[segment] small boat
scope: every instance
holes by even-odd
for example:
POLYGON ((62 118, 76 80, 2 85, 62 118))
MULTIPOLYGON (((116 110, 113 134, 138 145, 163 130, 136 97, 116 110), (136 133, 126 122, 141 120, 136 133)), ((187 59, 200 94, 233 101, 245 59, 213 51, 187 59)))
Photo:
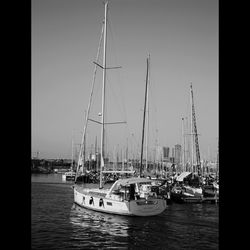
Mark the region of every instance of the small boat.
POLYGON ((203 188, 203 196, 206 197, 214 197, 216 193, 216 191, 212 185, 204 185, 203 188))
POLYGON ((71 164, 70 171, 67 171, 62 174, 62 180, 65 181, 74 181, 75 179, 76 173, 77 172, 73 171, 74 167, 74 161, 73 157, 74 153, 74 148, 73 135, 72 138, 72 149, 71 164))
POLYGON ((157 192, 155 193, 159 196, 157 197, 163 197, 167 202, 167 204, 171 204, 172 203, 171 196, 171 186, 169 182, 167 181, 169 180, 165 180, 163 181, 161 182, 163 183, 156 185, 158 186, 152 186, 151 190, 157 192))
POLYGON ((203 190, 203 194, 204 198, 216 198, 218 201, 219 197, 219 185, 215 182, 205 185, 204 184, 202 188, 203 190))
POLYGON ((176 179, 176 184, 172 187, 171 192, 171 200, 172 200, 178 203, 183 203, 188 202, 186 203, 193 202, 199 203, 201 202, 203 197, 202 188, 199 186, 192 185, 193 183, 197 184, 197 177, 191 172, 182 172, 176 179))
POLYGON ((176 202, 179 203, 201 203, 203 199, 202 190, 202 188, 196 188, 188 186, 184 186, 176 186, 172 188, 171 193, 171 199, 176 202))
POLYGON ((65 181, 74 181, 75 179, 76 174, 73 170, 69 170, 71 171, 66 172, 63 174, 62 175, 62 180, 65 181))
MULTIPOLYGON (((194 203, 198 203, 202 202, 203 198, 203 194, 201 176, 201 166, 199 146, 198 140, 198 136, 196 122, 194 104, 192 82, 190 85, 191 109, 191 120, 190 118, 191 123, 190 128, 191 126, 191 151, 192 149, 191 156, 191 166, 190 172, 182 172, 180 175, 176 177, 176 184, 172 187, 171 192, 171 199, 176 202, 187 203, 191 202, 194 203), (194 152, 194 147, 195 149, 195 155, 194 152), (196 165, 195 163, 196 160, 196 165)), ((184 167, 184 157, 183 155, 183 169, 184 167)))
MULTIPOLYGON (((104 133, 105 131, 104 126, 106 123, 104 118, 105 112, 105 96, 103 93, 102 98, 102 111, 100 115, 102 119, 101 123, 101 154, 100 177, 99 176, 100 184, 99 188, 87 188, 77 184, 73 185, 74 195, 74 203, 82 207, 96 211, 114 214, 132 216, 153 216, 162 213, 166 208, 166 203, 165 199, 159 198, 144 189, 145 185, 150 185, 151 180, 139 177, 120 179, 116 180, 110 189, 103 189, 103 176, 105 167, 104 154, 104 145, 105 147, 104 138, 105 138, 104 133)), ((104 92, 106 81, 106 61, 107 15, 108 3, 106 0, 105 5, 105 12, 104 27, 103 66, 96 64, 102 68, 103 72, 103 90, 104 92)), ((81 145, 84 145, 84 141, 86 132, 86 127, 91 100, 90 100, 86 117, 86 121, 81 145)), ((80 149, 77 170, 83 165, 82 156, 82 149, 80 149)))

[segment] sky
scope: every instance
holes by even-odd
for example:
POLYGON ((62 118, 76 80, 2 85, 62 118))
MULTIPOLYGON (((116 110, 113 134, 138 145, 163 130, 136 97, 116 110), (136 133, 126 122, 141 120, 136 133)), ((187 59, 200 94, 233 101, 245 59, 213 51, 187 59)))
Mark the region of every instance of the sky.
MULTIPOLYGON (((197 130, 199 135, 199 145, 202 158, 215 159, 218 147, 218 0, 109 0, 108 21, 107 67, 119 66, 123 68, 107 70, 106 113, 106 122, 126 121, 126 124, 107 125, 106 133, 107 151, 114 153, 128 145, 130 154, 139 150, 141 141, 146 72, 146 58, 150 55, 149 71, 148 124, 148 143, 150 153, 156 145, 171 147, 183 143, 182 117, 185 117, 184 132, 190 133, 189 123, 190 115, 190 82, 193 87, 197 130)), ((71 158, 72 150, 72 138, 76 149, 80 143, 93 79, 96 58, 104 16, 104 5, 102 0, 32 0, 31 52, 32 58, 31 78, 32 100, 32 129, 31 133, 32 143, 32 157, 39 151, 40 158, 71 158)), ((93 99, 90 114, 91 119, 100 120, 102 75, 101 69, 97 68, 93 99)), ((93 149, 96 140, 100 145, 100 125, 89 121, 87 135, 87 147, 89 151, 93 149)), ((102 65, 102 44, 98 62, 102 65)))

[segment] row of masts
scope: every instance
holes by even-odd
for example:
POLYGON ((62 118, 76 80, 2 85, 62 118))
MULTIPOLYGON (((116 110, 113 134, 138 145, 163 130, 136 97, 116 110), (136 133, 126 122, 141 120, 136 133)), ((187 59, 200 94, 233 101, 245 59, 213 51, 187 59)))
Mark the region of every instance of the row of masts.
MULTIPOLYGON (((146 141, 146 154, 143 158, 143 149, 141 149, 141 156, 139 150, 139 142, 137 146, 137 150, 133 148, 133 145, 129 150, 128 143, 128 137, 126 146, 119 146, 119 144, 113 148, 112 152, 106 152, 106 157, 109 163, 116 165, 120 162, 124 168, 124 164, 133 163, 134 166, 138 166, 138 162, 141 170, 140 173, 148 168, 148 164, 156 166, 157 164, 164 165, 164 162, 166 163, 166 159, 164 161, 163 152, 159 151, 159 149, 164 149, 156 144, 154 149, 151 148, 149 156, 148 153, 148 149, 147 140, 146 141)), ((190 147, 186 151, 186 146, 190 146, 192 141, 190 140, 188 145, 186 145, 187 136, 192 140, 191 134, 186 133, 185 130, 184 118, 182 118, 182 133, 183 139, 182 148, 181 153, 182 151, 182 156, 181 161, 178 161, 179 164, 176 164, 181 172, 184 171, 188 171, 195 172, 195 168, 191 164, 192 157, 190 153, 190 147)), ((91 156, 95 155, 95 159, 100 161, 99 157, 100 155, 100 151, 97 147, 97 137, 96 135, 94 150, 94 154, 92 154, 93 150, 93 143, 88 150, 90 153, 90 157, 87 161, 90 164, 91 156)), ((72 141, 72 160, 73 158, 73 139, 72 141)), ((203 160, 202 169, 204 166, 204 162, 208 162, 207 160, 203 160)), ((200 172, 204 173, 203 169, 202 170, 200 164, 200 172)), ((146 140, 147 138, 148 128, 147 127, 146 134, 146 140)), ((218 151, 217 153, 217 166, 218 164, 218 151)), ((172 157, 176 157, 172 153, 172 157)), ((84 154, 84 160, 86 157, 84 154)), ((80 143, 76 145, 81 145, 80 143)), ((118 168, 121 169, 116 167, 116 171, 118 168)))
MULTIPOLYGON (((193 130, 191 126, 191 133, 189 134, 185 133, 184 117, 183 119, 182 117, 182 134, 183 138, 182 149, 182 171, 190 171, 197 172, 194 170, 199 170, 199 174, 201 172, 200 167, 201 166, 200 162, 200 158, 196 158, 197 161, 195 166, 195 160, 193 156, 194 152, 193 148, 195 144, 196 150, 197 153, 197 147, 199 151, 199 147, 198 143, 194 144, 194 140, 193 140, 197 134, 197 129, 193 130), (185 145, 186 147, 186 139, 185 139, 187 135, 191 135, 191 149, 192 151, 190 159, 191 166, 187 169, 186 166, 187 161, 185 156, 186 150, 185 145)), ((146 160, 145 164, 143 164, 143 159, 144 137, 144 130, 146 119, 147 117, 147 122, 149 121, 148 116, 149 116, 148 99, 148 92, 149 76, 148 78, 149 72, 149 61, 150 57, 148 57, 147 60, 147 72, 146 81, 145 96, 144 109, 142 137, 140 167, 140 176, 142 175, 142 171, 143 169, 147 169, 148 163, 148 139, 147 141, 148 127, 150 126, 147 126, 146 135, 146 152, 145 156, 146 160)), ((191 90, 192 112, 193 123, 190 124, 194 124, 195 120, 193 100, 192 85, 190 86, 191 90)), ((85 162, 86 161, 85 156, 86 152, 85 147, 86 149, 85 143, 86 145, 86 135, 85 133, 84 139, 85 145, 84 143, 83 158, 83 162, 85 162)), ((127 146, 126 149, 126 155, 124 159, 128 159, 128 145, 127 146)), ((97 142, 97 138, 96 136, 95 148, 95 152, 97 152, 96 149, 97 142)), ((116 162, 120 161, 118 159, 118 153, 116 157, 117 158, 116 162)), ((104 163, 102 169, 103 171, 104 169, 104 163)), ((126 143, 128 144, 128 138, 126 143)), ((73 151, 72 153, 72 159, 73 157, 73 151)))

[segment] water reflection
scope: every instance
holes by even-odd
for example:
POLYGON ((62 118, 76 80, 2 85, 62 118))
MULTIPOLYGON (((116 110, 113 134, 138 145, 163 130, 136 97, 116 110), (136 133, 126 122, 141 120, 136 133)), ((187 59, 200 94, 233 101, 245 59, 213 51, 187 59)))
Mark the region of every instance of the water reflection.
POLYGON ((70 214, 70 221, 74 232, 71 237, 71 240, 74 241, 76 246, 87 247, 89 248, 96 247, 103 249, 104 247, 120 249, 128 249, 140 246, 146 248, 150 246, 154 247, 154 242, 158 242, 160 238, 166 238, 165 233, 163 229, 165 225, 164 213, 158 216, 149 217, 145 218, 141 217, 133 217, 102 213, 82 208, 73 203, 70 214))
POLYGON ((128 218, 122 216, 116 215, 111 215, 97 212, 80 207, 78 205, 74 204, 73 203, 71 210, 70 217, 70 221, 73 225, 83 229, 84 230, 88 230, 99 231, 99 232, 104 234, 108 233, 109 235, 126 237, 128 236, 128 232, 127 232, 129 227, 128 218))

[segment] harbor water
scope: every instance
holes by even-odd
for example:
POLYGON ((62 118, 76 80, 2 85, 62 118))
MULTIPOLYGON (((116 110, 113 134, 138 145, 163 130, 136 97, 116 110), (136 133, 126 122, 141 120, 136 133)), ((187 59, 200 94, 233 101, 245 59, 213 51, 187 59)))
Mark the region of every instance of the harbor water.
MULTIPOLYGON (((172 250, 189 249, 198 250, 219 248, 219 208, 218 204, 170 204, 164 212, 160 215, 152 217, 130 217, 100 213, 81 208, 73 203, 73 182, 67 181, 62 182, 62 174, 33 174, 31 177, 31 201, 32 205, 31 238, 31 243, 32 249, 44 249, 48 250, 53 249, 57 250, 60 249, 165 249, 172 250)), ((93 184, 84 184, 87 186, 93 186, 93 184)))

